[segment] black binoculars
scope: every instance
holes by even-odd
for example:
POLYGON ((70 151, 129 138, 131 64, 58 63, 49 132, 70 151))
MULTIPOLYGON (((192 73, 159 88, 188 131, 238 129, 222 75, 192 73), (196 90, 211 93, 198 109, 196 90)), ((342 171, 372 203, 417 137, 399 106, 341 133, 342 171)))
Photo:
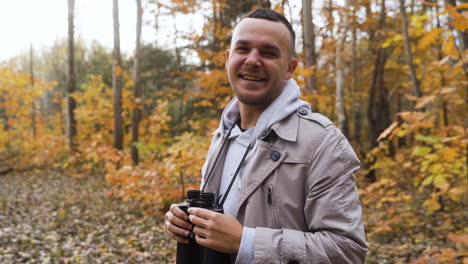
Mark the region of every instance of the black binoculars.
MULTIPOLYGON (((195 235, 190 231, 189 244, 177 243, 176 264, 225 264, 234 263, 230 261, 232 257, 230 254, 220 252, 197 244, 195 239, 195 235)), ((223 213, 223 208, 218 206, 215 202, 215 193, 203 192, 196 190, 189 190, 187 193, 187 201, 183 203, 179 204, 179 208, 188 214, 187 210, 192 207, 199 207, 214 211, 219 213, 223 213)))

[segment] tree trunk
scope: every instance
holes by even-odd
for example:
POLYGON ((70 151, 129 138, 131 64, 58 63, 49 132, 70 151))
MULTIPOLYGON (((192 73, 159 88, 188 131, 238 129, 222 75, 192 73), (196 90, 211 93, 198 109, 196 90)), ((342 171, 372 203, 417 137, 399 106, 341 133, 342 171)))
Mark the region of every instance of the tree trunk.
POLYGON ((74 111, 76 107, 76 101, 73 96, 76 89, 76 80, 74 52, 74 10, 75 0, 68 0, 68 83, 66 96, 67 100, 67 130, 68 144, 71 151, 75 148, 76 143, 75 138, 77 134, 77 122, 75 118, 74 111))
POLYGON ((344 133, 342 134, 348 135, 347 127, 346 123, 347 123, 344 105, 344 77, 345 79, 344 72, 344 66, 342 58, 342 50, 345 43, 347 30, 345 31, 337 43, 336 53, 335 57, 336 79, 336 98, 335 102, 336 106, 338 123, 338 128, 344 133))
POLYGON ((158 0, 156 0, 154 3, 154 4, 156 7, 156 9, 154 13, 155 17, 154 19, 155 23, 154 27, 155 31, 155 38, 154 43, 156 47, 158 46, 159 42, 158 43, 159 38, 158 34, 160 30, 160 26, 159 19, 161 11, 161 8, 158 0))
MULTIPOLYGON (((442 113, 443 123, 444 127, 449 125, 448 117, 448 113, 447 104, 443 97, 441 101, 442 113)), ((435 6, 436 26, 437 28, 441 28, 441 25, 439 15, 439 8, 435 6)), ((443 70, 440 70, 440 84, 441 88, 445 87, 446 84, 443 70)), ((440 62, 443 58, 442 49, 442 44, 438 49, 438 59, 440 62)))
POLYGON ((134 65, 134 92, 135 104, 132 115, 132 122, 131 126, 132 134, 131 153, 132 159, 134 165, 138 165, 139 161, 139 155, 137 146, 139 133, 139 125, 141 118, 142 96, 142 88, 140 82, 140 51, 141 41, 142 19, 142 14, 143 10, 141 6, 141 0, 136 0, 137 10, 136 40, 135 52, 134 65))
MULTIPOLYGON (((371 147, 375 147, 377 144, 377 139, 381 132, 383 132, 391 123, 388 98, 388 92, 384 84, 385 65, 390 52, 391 54, 390 48, 383 48, 378 45, 371 45, 378 47, 372 49, 372 53, 376 55, 374 66, 372 83, 369 91, 368 112, 368 119, 370 131, 371 147)), ((386 22, 386 12, 385 1, 382 1, 382 3, 379 21, 378 30, 383 30, 386 22)), ((369 41, 380 41, 378 40, 372 39, 369 41)))
POLYGON ((122 106, 122 67, 120 47, 119 17, 118 0, 113 0, 113 19, 114 41, 114 47, 113 80, 113 97, 114 119, 114 147, 120 150, 124 149, 123 148, 123 129, 122 106))
POLYGON ((35 82, 34 72, 33 57, 33 48, 31 43, 30 50, 30 83, 32 98, 31 109, 32 107, 31 119, 33 134, 33 138, 36 139, 37 132, 36 127, 36 109, 34 93, 35 86, 34 88, 35 82))
POLYGON ((331 37, 333 34, 334 25, 333 8, 333 2, 334 1, 330 0, 328 2, 328 7, 326 9, 328 13, 327 22, 328 20, 328 25, 327 27, 329 31, 331 37))
POLYGON ((407 60, 408 66, 410 70, 410 75, 413 86, 413 95, 417 97, 421 97, 422 93, 419 86, 419 81, 417 77, 415 66, 413 60, 408 30, 408 22, 405 10, 405 0, 399 0, 399 2, 400 12, 402 17, 404 38, 405 48, 407 56, 407 60))
MULTIPOLYGON (((303 26, 303 50, 305 57, 305 68, 312 68, 316 69, 316 62, 315 35, 313 22, 312 9, 312 0, 303 0, 302 14, 303 26)), ((306 77, 306 83, 307 91, 313 94, 317 93, 316 81, 315 72, 306 77)), ((312 105, 313 111, 318 111, 318 103, 313 101, 312 105)))
MULTIPOLYGON (((367 112, 371 148, 377 146, 377 137, 391 124, 390 115, 390 108, 388 100, 388 92, 384 84, 384 70, 387 59, 391 52, 390 48, 382 48, 381 45, 374 45, 370 44, 370 47, 378 47, 376 48, 371 48, 372 53, 376 56, 374 66, 372 82, 369 90, 368 107, 367 112)), ((385 1, 382 1, 380 16, 378 26, 378 31, 383 30, 385 25, 386 17, 386 12, 385 1)), ((375 182, 376 178, 375 171, 371 169, 365 178, 370 182, 375 182)), ((374 161, 368 160, 366 166, 367 168, 371 166, 374 161)), ((371 37, 370 42, 377 41, 373 38, 377 35, 370 35, 371 37)))
MULTIPOLYGON (((353 106, 352 108, 354 112, 354 131, 353 138, 355 142, 360 142, 361 138, 361 130, 362 114, 360 105, 361 105, 358 88, 360 83, 359 80, 357 56, 358 51, 357 46, 357 22, 356 20, 353 22, 352 31, 352 61, 353 85, 352 89, 353 93, 353 106)), ((355 5, 353 12, 356 13, 356 7, 355 5)), ((352 16, 356 19, 356 16, 352 16)))

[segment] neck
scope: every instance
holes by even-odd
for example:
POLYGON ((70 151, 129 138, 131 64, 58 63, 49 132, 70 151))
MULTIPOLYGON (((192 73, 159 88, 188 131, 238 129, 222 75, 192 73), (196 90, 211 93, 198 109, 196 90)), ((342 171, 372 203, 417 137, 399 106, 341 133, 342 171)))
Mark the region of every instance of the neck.
POLYGON ((244 129, 248 129, 253 127, 256 125, 257 121, 262 113, 265 109, 264 107, 260 107, 248 105, 238 102, 239 106, 241 122, 241 128, 244 129))

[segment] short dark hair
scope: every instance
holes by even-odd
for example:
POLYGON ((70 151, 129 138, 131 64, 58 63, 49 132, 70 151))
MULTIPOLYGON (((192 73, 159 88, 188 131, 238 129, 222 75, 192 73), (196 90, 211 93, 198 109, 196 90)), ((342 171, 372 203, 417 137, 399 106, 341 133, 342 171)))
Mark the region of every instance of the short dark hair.
POLYGON ((277 12, 270 9, 260 8, 259 8, 250 12, 243 16, 241 20, 245 18, 250 18, 263 19, 276 22, 280 22, 280 23, 284 24, 290 33, 292 42, 291 43, 291 56, 294 57, 295 55, 295 33, 290 23, 282 14, 278 13, 277 12))

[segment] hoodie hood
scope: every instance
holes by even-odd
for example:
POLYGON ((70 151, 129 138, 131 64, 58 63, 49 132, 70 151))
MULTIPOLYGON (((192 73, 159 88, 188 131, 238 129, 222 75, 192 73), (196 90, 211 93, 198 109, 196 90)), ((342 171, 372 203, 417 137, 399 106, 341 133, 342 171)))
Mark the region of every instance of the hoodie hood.
MULTIPOLYGON (((298 109, 304 107, 310 110, 310 105, 306 102, 299 99, 300 93, 300 89, 295 80, 291 79, 284 82, 285 86, 280 94, 263 112, 258 119, 251 135, 250 142, 253 147, 257 139, 262 137, 265 131, 266 131, 274 124, 282 120, 298 109)), ((239 115, 238 99, 235 97, 228 104, 223 112, 221 117, 219 130, 224 137, 236 121, 239 115)))

